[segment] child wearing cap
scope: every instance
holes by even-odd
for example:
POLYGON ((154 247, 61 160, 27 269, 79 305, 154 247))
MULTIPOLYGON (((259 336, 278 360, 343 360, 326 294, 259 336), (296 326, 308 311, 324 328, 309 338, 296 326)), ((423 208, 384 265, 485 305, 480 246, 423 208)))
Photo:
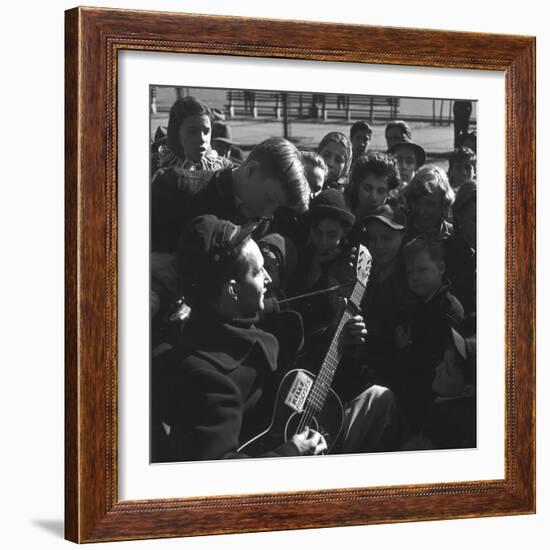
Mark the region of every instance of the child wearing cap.
POLYGON ((452 225, 449 220, 451 216, 451 207, 454 201, 455 194, 449 183, 446 173, 438 165, 429 164, 420 168, 411 182, 403 192, 410 214, 409 234, 411 239, 424 233, 441 239, 445 239, 452 235, 452 225))
MULTIPOLYGON (((353 282, 354 276, 345 247, 346 237, 355 222, 355 217, 346 205, 343 194, 335 189, 325 189, 311 202, 307 217, 308 242, 300 256, 300 260, 292 286, 292 294, 297 295, 327 288, 331 286, 353 282)), ((301 303, 299 310, 303 317, 307 335, 330 324, 334 314, 333 307, 337 294, 316 297, 301 303)))
POLYGON ((426 161, 426 154, 424 149, 418 144, 405 137, 402 141, 395 143, 388 148, 388 154, 394 156, 398 165, 403 187, 407 186, 411 182, 417 171, 426 161))
POLYGON ((410 423, 411 432, 419 432, 432 399, 432 382, 436 365, 440 362, 444 355, 449 327, 460 328, 465 315, 462 306, 455 296, 450 293, 448 284, 443 279, 445 268, 443 244, 439 241, 421 236, 406 244, 403 250, 406 269, 408 286, 413 298, 402 321, 395 330, 395 344, 400 351, 399 380, 398 395, 400 403, 410 423))
POLYGON ((470 148, 463 146, 454 150, 449 157, 449 163, 448 176, 449 182, 456 192, 461 186, 475 181, 476 163, 476 155, 470 148))
POLYGON ((464 336, 455 329, 450 327, 448 340, 442 360, 436 367, 432 384, 433 401, 426 418, 423 430, 424 435, 431 441, 434 447, 439 449, 466 448, 476 447, 476 341, 475 336, 464 336))
POLYGON ((412 132, 410 127, 405 121, 399 120, 395 120, 388 123, 385 128, 385 137, 388 151, 394 144, 413 139, 412 138, 412 132))
POLYGON ((241 164, 244 160, 244 156, 242 150, 238 147, 236 143, 232 138, 231 127, 226 122, 219 120, 212 123, 211 140, 212 148, 217 152, 220 157, 229 159, 233 164, 241 164))
POLYGON ((352 147, 350 141, 346 135, 340 132, 330 132, 324 136, 319 144, 316 152, 323 158, 328 168, 327 175, 324 184, 324 188, 332 188, 343 191, 348 182, 349 173, 352 160, 352 147))
POLYGON ((377 382, 389 387, 395 386, 395 373, 396 351, 394 343, 394 333, 399 320, 403 317, 407 304, 407 284, 401 256, 401 252, 406 234, 406 215, 400 207, 393 208, 386 204, 376 212, 371 214, 364 219, 366 238, 365 242, 373 258, 373 267, 362 304, 367 330, 364 352, 365 361, 372 370, 377 382))

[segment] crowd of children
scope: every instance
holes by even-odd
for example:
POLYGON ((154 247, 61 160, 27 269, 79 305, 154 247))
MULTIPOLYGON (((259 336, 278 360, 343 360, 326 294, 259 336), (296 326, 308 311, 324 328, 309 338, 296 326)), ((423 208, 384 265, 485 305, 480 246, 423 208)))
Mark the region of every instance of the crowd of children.
POLYGON ((263 256, 270 283, 267 290, 265 316, 272 310, 293 310, 300 314, 304 330, 304 350, 318 345, 318 335, 330 330, 342 299, 348 297, 355 280, 353 263, 359 244, 367 247, 373 257, 373 266, 360 310, 368 332, 361 342, 345 354, 334 385, 348 403, 371 383, 391 389, 398 410, 392 449, 462 448, 476 446, 476 354, 476 159, 474 138, 448 155, 448 172, 429 162, 425 149, 413 140, 413 131, 405 121, 392 121, 385 126, 386 151, 369 150, 374 129, 365 121, 354 122, 348 135, 335 131, 325 134, 314 151, 301 151, 283 138, 269 138, 255 146, 246 158, 232 138, 227 123, 214 119, 207 105, 189 96, 176 101, 170 113, 167 132, 153 148, 151 202, 151 303, 154 345, 174 337, 178 324, 184 321, 192 301, 181 295, 181 281, 195 266, 178 263, 181 234, 195 217, 208 214, 242 225, 254 223, 253 236, 263 256))

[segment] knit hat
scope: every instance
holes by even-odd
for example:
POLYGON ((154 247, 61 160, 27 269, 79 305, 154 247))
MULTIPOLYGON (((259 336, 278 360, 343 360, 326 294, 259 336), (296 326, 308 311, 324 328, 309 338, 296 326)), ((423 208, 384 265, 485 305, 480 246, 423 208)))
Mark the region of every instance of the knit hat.
POLYGON ((391 146, 388 150, 388 154, 395 154, 398 148, 405 146, 413 150, 416 158, 417 164, 417 168, 423 165, 426 161, 426 153, 423 147, 416 143, 411 140, 408 137, 404 136, 402 141, 395 144, 391 146))
POLYGON ((315 222, 327 217, 335 218, 347 226, 353 226, 355 222, 355 217, 346 204, 344 196, 341 192, 335 189, 326 189, 311 201, 308 215, 311 222, 315 222))
POLYGON ((197 288, 208 281, 214 271, 217 273, 226 268, 232 254, 256 228, 256 224, 250 224, 242 227, 225 220, 221 220, 213 215, 204 215, 193 219, 187 227, 180 240, 177 256, 177 266, 184 294, 195 292, 197 288))

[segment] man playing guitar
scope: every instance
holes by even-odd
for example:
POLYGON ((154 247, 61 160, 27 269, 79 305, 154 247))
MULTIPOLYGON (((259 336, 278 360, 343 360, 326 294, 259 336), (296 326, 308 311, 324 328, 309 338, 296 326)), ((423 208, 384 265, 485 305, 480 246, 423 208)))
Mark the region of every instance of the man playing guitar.
MULTIPOLYGON (((192 310, 191 317, 175 347, 164 354, 164 359, 153 361, 152 378, 152 462, 165 462, 241 458, 252 456, 287 456, 318 455, 326 452, 329 446, 313 418, 279 440, 269 439, 273 444, 255 449, 245 444, 258 428, 270 423, 262 407, 274 385, 276 373, 281 370, 278 364, 280 343, 273 334, 258 328, 259 314, 264 310, 264 295, 271 278, 264 269, 262 254, 252 237, 253 226, 239 226, 211 215, 194 218, 185 232, 178 253, 178 268, 183 293, 192 310)), ((374 386, 365 391, 347 408, 344 416, 340 450, 345 453, 365 450, 364 441, 369 438, 371 450, 376 450, 376 440, 381 439, 392 418, 394 407, 393 396, 389 390, 374 386)), ((354 314, 344 323, 347 339, 360 343, 366 330, 362 317, 354 314)), ((301 382, 308 383, 301 373, 301 382)))

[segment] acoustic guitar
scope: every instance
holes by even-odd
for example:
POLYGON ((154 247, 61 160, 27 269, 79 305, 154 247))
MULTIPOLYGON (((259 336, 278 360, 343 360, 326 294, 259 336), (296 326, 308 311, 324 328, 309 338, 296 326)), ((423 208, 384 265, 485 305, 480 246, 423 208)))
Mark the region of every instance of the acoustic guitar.
POLYGON ((350 318, 357 314, 364 294, 373 260, 366 246, 360 245, 358 250, 355 285, 339 321, 327 352, 317 376, 304 369, 294 369, 285 374, 277 390, 272 418, 268 428, 245 443, 237 450, 253 456, 258 456, 271 450, 290 440, 296 434, 302 432, 306 426, 319 432, 324 436, 327 443, 327 452, 330 452, 338 441, 343 425, 344 410, 341 400, 331 387, 335 374, 343 354, 343 345, 346 325, 350 318))

